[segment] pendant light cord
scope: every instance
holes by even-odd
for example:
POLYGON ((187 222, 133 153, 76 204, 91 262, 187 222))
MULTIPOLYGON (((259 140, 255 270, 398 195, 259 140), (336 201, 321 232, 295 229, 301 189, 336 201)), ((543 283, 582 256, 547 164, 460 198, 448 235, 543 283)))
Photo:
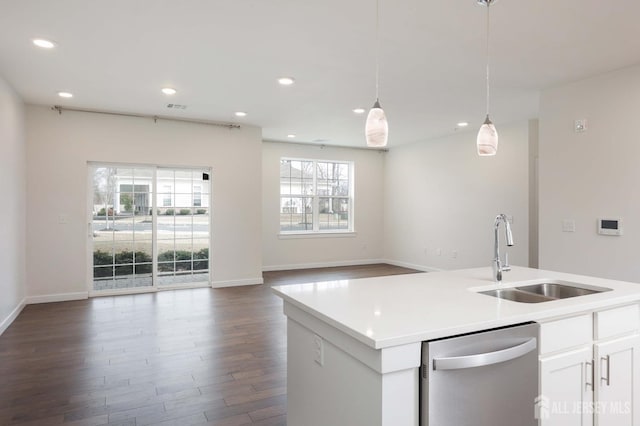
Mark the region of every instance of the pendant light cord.
POLYGON ((486 30, 486 84, 486 109, 487 117, 489 116, 490 100, 490 53, 489 49, 490 27, 490 5, 493 0, 486 0, 487 7, 486 30))
POLYGON ((379 99, 379 53, 380 49, 379 28, 379 0, 376 0, 376 101, 380 100, 379 99))

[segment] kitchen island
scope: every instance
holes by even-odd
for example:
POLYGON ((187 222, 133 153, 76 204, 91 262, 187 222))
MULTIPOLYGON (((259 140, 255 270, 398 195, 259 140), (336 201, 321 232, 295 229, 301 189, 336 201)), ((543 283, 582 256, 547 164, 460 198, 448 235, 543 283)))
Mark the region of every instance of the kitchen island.
MULTIPOLYGON (((640 322, 640 285, 631 283, 513 266, 499 286, 493 282, 491 268, 484 268, 315 283, 274 287, 273 291, 284 300, 284 312, 287 316, 288 356, 288 426, 350 425, 418 426, 419 420, 419 390, 421 359, 421 342, 534 321, 541 324, 539 341, 541 392, 548 389, 554 370, 544 367, 566 353, 585 352, 581 368, 597 350, 591 347, 599 339, 625 337, 636 346, 640 322), (478 292, 549 281, 564 282, 611 289, 605 292, 539 303, 521 303, 489 296, 478 292)), ((634 364, 632 382, 634 409, 639 395, 637 373, 640 366, 634 364)), ((629 363, 636 361, 638 348, 634 345, 629 363)))

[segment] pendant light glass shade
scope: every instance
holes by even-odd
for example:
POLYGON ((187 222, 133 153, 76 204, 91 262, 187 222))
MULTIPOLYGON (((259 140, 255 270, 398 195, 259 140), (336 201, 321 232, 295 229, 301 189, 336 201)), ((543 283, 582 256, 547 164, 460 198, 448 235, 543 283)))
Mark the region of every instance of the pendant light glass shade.
POLYGON ((478 133, 477 140, 477 148, 479 156, 491 156, 496 155, 498 146, 498 134, 496 129, 494 125, 490 120, 488 114, 484 123, 481 127, 478 133))
POLYGON ((487 6, 486 23, 486 33, 487 31, 486 41, 486 118, 477 135, 477 152, 479 156, 492 156, 496 155, 498 147, 498 134, 496 129, 489 117, 490 95, 490 62, 489 47, 490 25, 490 6, 494 0, 478 0, 478 3, 487 6))
POLYGON ((384 110, 381 107, 377 99, 374 105, 369 112, 367 117, 365 129, 366 139, 368 147, 384 147, 387 145, 388 135, 388 124, 384 110))
POLYGON ((388 139, 388 124, 385 112, 381 107, 379 101, 379 15, 379 0, 376 0, 376 65, 375 74, 376 100, 373 106, 370 110, 368 114, 365 126, 365 130, 366 142, 368 147, 377 148, 386 147, 388 139))

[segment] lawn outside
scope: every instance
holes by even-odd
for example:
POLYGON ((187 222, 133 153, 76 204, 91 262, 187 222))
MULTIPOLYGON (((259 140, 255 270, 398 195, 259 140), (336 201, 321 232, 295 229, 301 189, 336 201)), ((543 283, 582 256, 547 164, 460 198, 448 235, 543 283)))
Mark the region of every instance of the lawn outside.
MULTIPOLYGON (((113 218, 94 217, 93 226, 94 284, 94 290, 102 290, 152 286, 150 271, 153 257, 153 224, 151 215, 121 215, 113 218)), ((208 260, 210 218, 208 214, 195 215, 157 216, 157 232, 158 285, 165 285, 209 281, 208 260)))

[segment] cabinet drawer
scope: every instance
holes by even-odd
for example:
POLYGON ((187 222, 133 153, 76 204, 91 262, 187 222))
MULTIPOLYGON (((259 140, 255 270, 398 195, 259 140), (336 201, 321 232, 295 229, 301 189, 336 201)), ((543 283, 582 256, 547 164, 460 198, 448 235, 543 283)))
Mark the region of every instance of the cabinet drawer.
POLYGON ((593 333, 593 323, 591 313, 540 324, 540 354, 546 354, 587 344, 591 344, 593 333))
POLYGON ((601 311, 595 313, 595 339, 600 340, 640 330, 640 305, 634 304, 627 306, 601 311))

